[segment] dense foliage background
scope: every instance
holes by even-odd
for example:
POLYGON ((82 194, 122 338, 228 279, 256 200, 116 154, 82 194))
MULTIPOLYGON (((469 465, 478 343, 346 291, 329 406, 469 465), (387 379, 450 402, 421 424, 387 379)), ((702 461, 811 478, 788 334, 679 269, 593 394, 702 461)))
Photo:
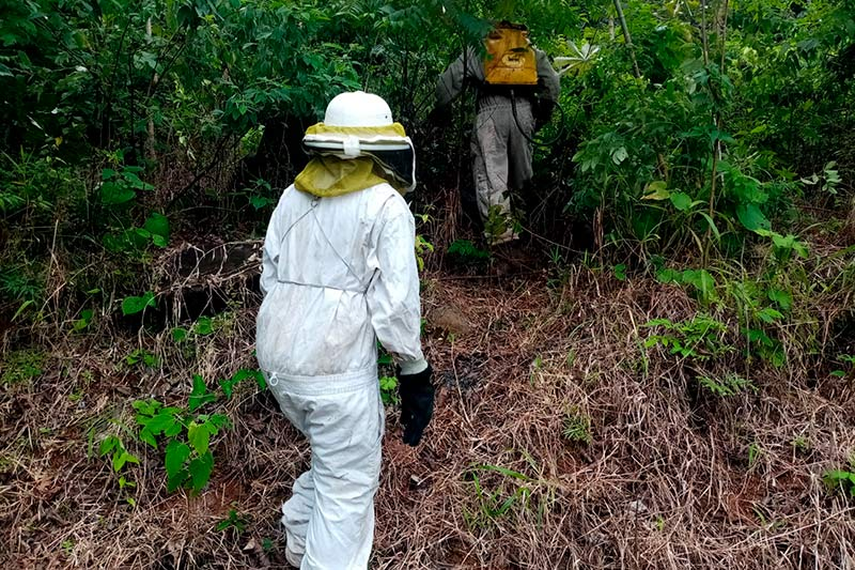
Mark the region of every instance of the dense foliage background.
MULTIPOLYGON (((258 232, 278 192, 305 160, 299 148, 301 128, 321 117, 326 102, 340 90, 362 88, 384 95, 420 145, 421 202, 436 203, 439 186, 468 184, 465 132, 472 105, 460 104, 454 129, 438 129, 424 121, 432 106, 434 78, 464 45, 484 32, 487 17, 508 17, 529 23, 534 40, 563 67, 562 112, 544 134, 546 140, 561 130, 559 142, 538 150, 537 179, 527 201, 533 231, 567 227, 564 218, 575 221, 580 245, 630 256, 631 266, 657 255, 737 256, 758 233, 785 237, 806 225, 797 207, 838 212, 850 208, 848 186, 855 158, 852 147, 855 26, 851 4, 834 2, 629 2, 624 6, 625 32, 611 2, 456 3, 167 1, 40 1, 4 2, 0 78, 2 93, 2 207, 4 250, 0 275, 4 312, 45 300, 48 251, 57 246, 85 256, 104 250, 125 266, 142 263, 175 232, 212 219, 229 236, 258 232)), ((119 280, 116 285, 130 292, 140 284, 119 280)), ((552 232, 551 237, 564 244, 567 232, 552 232)))

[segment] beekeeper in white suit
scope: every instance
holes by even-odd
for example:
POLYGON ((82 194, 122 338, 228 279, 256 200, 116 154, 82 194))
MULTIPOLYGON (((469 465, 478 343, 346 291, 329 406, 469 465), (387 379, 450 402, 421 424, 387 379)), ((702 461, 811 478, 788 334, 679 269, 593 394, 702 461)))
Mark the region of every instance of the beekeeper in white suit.
POLYGON ((378 487, 384 419, 377 370, 377 340, 390 352, 398 366, 404 442, 416 446, 433 413, 432 372, 421 351, 419 282, 414 249, 414 219, 402 195, 415 187, 413 145, 400 124, 393 122, 389 106, 377 95, 357 92, 338 95, 328 104, 324 121, 308 129, 303 144, 314 157, 282 195, 273 215, 264 241, 261 286, 264 297, 257 319, 257 359, 284 414, 310 440, 311 468, 296 480, 291 498, 282 506, 287 562, 304 569, 333 570, 366 569, 373 542, 374 497, 378 487))

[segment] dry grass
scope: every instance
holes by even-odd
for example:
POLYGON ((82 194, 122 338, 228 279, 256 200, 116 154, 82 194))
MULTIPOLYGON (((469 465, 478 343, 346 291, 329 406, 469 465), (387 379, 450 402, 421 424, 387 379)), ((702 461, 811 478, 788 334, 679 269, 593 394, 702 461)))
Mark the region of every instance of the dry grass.
MULTIPOLYGON (((434 422, 422 446, 414 450, 403 445, 394 411, 389 414, 372 569, 729 568, 855 568, 855 502, 827 492, 820 477, 825 470, 842 466, 855 450, 855 389, 844 381, 810 376, 810 370, 760 370, 752 379, 760 391, 719 399, 699 391, 686 364, 641 347, 649 318, 688 319, 697 309, 681 290, 644 279, 622 282, 580 269, 571 272, 563 289, 549 290, 542 276, 526 280, 450 279, 438 273, 429 277, 423 298, 428 325, 425 344, 441 383, 434 422), (590 421, 590 443, 568 439, 563 433, 569 417, 590 421), (494 512, 515 495, 503 515, 494 512)), ((44 373, 32 381, 6 386, 0 400, 0 558, 11 568, 254 568, 283 567, 278 508, 308 460, 306 446, 279 413, 271 396, 246 388, 224 406, 236 425, 215 441, 216 466, 210 486, 198 497, 166 493, 161 456, 135 443, 143 464, 126 469, 136 488, 121 490, 107 461, 89 453, 89 438, 118 430, 113 420, 132 425, 130 402, 151 395, 170 403, 186 401, 193 372, 212 381, 253 365, 254 309, 249 301, 221 320, 219 332, 199 339, 192 355, 173 343, 168 331, 140 339, 165 364, 157 370, 123 364, 124 357, 139 346, 137 337, 121 334, 109 327, 64 338, 46 330, 44 373), (213 529, 232 509, 247 522, 245 531, 213 529)))

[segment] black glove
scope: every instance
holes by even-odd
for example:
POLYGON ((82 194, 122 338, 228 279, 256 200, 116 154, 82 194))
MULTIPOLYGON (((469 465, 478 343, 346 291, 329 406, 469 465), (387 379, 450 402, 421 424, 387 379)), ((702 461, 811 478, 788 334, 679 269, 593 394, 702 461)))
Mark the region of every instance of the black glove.
POLYGON ((434 394, 435 390, 431 382, 432 374, 432 369, 429 364, 426 369, 416 374, 406 375, 398 374, 399 384, 399 393, 401 401, 401 421, 404 426, 403 442, 415 448, 421 439, 424 431, 431 419, 434 406, 434 394))

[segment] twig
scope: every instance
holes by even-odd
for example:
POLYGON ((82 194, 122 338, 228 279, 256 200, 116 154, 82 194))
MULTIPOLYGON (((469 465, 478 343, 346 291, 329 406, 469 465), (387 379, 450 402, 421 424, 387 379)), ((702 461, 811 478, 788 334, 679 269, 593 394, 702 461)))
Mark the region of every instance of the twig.
POLYGON ((614 0, 614 4, 620 23, 626 44, 629 49, 634 70, 635 77, 640 78, 641 76, 630 34, 621 5, 620 0, 614 0))

